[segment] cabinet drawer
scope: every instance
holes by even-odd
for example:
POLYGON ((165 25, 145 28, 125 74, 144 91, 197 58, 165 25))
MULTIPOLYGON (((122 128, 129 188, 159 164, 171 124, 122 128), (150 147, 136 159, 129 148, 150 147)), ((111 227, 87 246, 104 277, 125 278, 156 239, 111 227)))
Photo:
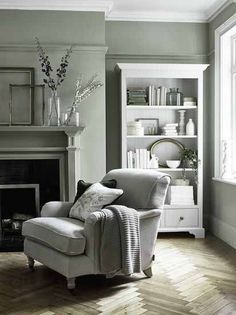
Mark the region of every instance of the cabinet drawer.
POLYGON ((165 226, 168 227, 197 227, 199 222, 199 217, 198 219, 199 214, 199 210, 197 209, 190 208, 188 209, 169 209, 165 211, 165 226))

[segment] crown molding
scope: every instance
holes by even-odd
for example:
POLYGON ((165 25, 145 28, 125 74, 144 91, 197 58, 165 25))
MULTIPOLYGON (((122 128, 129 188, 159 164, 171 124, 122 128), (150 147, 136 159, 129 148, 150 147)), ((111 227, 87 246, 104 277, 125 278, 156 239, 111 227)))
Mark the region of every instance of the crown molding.
POLYGON ((207 22, 211 22, 214 19, 226 8, 231 4, 234 3, 236 3, 236 0, 224 0, 219 2, 208 10, 208 12, 206 12, 207 20, 207 22))
POLYGON ((106 20, 111 21, 134 21, 157 22, 182 22, 201 23, 205 23, 206 21, 206 17, 205 13, 194 12, 187 12, 165 11, 160 11, 156 12, 146 11, 147 12, 141 11, 111 11, 109 15, 106 18, 106 20))
POLYGON ((20 0, 22 1, 16 0, 0 0, 0 9, 5 9, 28 10, 47 10, 70 11, 81 11, 100 12, 104 12, 106 17, 111 10, 113 5, 113 1, 105 0, 98 1, 88 0, 52 0, 54 1, 46 0, 20 0))
POLYGON ((66 11, 75 11, 98 12, 104 12, 106 21, 134 21, 157 22, 168 22, 205 23, 210 22, 228 6, 231 4, 236 2, 236 0, 220 0, 206 12, 187 12, 165 11, 160 11, 156 12, 150 11, 135 11, 131 10, 123 11, 112 11, 113 5, 113 0, 99 0, 101 1, 93 0, 20 0, 0 0, 0 10, 8 9, 13 10, 43 10, 66 11))

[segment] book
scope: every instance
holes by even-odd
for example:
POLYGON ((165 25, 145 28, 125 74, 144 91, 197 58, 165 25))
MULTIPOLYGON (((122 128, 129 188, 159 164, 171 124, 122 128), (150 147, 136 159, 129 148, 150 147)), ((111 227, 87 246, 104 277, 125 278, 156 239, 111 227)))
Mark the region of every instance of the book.
POLYGON ((156 91, 156 105, 159 106, 160 104, 160 88, 157 88, 156 91))
POLYGON ((160 88, 160 105, 166 105, 166 100, 167 88, 163 86, 158 87, 160 88))
POLYGON ((140 168, 140 149, 136 149, 136 167, 139 168, 140 168))

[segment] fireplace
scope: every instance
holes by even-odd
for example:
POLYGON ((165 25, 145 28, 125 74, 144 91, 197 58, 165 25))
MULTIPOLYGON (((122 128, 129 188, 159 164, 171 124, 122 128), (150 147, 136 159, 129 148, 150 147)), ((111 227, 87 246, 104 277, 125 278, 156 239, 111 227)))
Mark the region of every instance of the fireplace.
POLYGON ((40 215, 40 203, 39 184, 8 184, 4 185, 0 185, 0 251, 4 251, 9 250, 18 251, 23 249, 23 238, 21 234, 23 222, 27 220, 40 215))
POLYGON ((22 225, 24 221, 34 217, 40 216, 40 209, 46 202, 56 200, 61 200, 61 193, 60 184, 61 180, 60 171, 60 161, 57 159, 38 159, 10 160, 0 160, 0 251, 9 251, 22 250, 23 246, 23 239, 21 235, 22 225))
POLYGON ((24 221, 29 218, 39 216, 41 207, 48 201, 59 200, 67 200, 72 201, 75 195, 76 185, 79 178, 80 168, 80 155, 79 136, 84 128, 71 126, 65 127, 29 126, 0 126, 0 251, 12 251, 22 249, 21 227, 24 221))

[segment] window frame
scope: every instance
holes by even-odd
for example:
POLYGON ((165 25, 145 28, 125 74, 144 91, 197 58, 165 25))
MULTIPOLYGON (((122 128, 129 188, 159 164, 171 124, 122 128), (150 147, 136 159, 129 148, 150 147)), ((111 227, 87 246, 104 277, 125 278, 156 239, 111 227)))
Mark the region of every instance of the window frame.
POLYGON ((236 97, 236 40, 236 14, 235 14, 223 24, 215 30, 215 155, 214 153, 215 158, 214 179, 223 180, 222 176, 223 166, 223 140, 231 139, 229 143, 232 158, 231 163, 231 179, 229 176, 229 183, 236 182, 236 97), (230 128, 228 128, 228 122, 225 121, 230 121, 230 128))

